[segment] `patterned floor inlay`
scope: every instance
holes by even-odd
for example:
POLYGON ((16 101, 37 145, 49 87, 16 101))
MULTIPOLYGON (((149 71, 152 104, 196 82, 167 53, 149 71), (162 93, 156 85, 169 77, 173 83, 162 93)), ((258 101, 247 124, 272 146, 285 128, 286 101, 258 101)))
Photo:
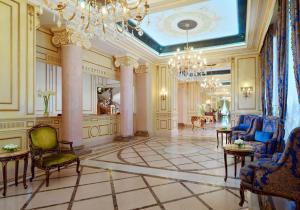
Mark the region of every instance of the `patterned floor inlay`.
POLYGON ((284 209, 270 197, 257 196, 247 192, 246 201, 242 208, 238 206, 239 199, 239 179, 233 177, 233 159, 229 158, 229 178, 225 184, 224 179, 224 168, 222 148, 217 149, 215 139, 207 137, 203 138, 195 137, 171 138, 164 137, 146 138, 137 138, 130 142, 115 142, 94 148, 93 153, 82 158, 81 173, 77 176, 74 165, 51 173, 49 187, 45 186, 44 175, 36 177, 34 181, 30 182, 27 190, 23 189, 21 185, 8 187, 7 197, 0 196, 0 210, 34 209, 49 210, 136 210, 140 209, 151 210, 220 210, 255 209, 284 209))

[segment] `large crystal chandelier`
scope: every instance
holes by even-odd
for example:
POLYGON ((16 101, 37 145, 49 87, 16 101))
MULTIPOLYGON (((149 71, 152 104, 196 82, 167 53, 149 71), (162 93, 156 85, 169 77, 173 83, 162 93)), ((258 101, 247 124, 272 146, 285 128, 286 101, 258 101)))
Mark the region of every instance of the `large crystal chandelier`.
POLYGON ((205 75, 206 73, 204 66, 206 65, 206 60, 202 58, 201 52, 196 52, 192 46, 189 46, 189 31, 197 26, 197 22, 196 22, 192 20, 181 20, 177 25, 179 28, 186 31, 187 43, 182 53, 178 47, 177 51, 173 57, 169 60, 168 65, 172 72, 177 75, 179 81, 197 81, 205 75))
POLYGON ((42 0, 40 7, 41 14, 44 8, 49 8, 54 12, 53 19, 60 28, 63 24, 68 28, 80 33, 90 39, 96 36, 102 37, 109 28, 116 32, 122 33, 125 31, 129 31, 136 30, 141 37, 143 32, 140 26, 145 17, 149 12, 149 5, 146 0, 42 0), (130 19, 134 20, 134 24, 129 23, 130 19))

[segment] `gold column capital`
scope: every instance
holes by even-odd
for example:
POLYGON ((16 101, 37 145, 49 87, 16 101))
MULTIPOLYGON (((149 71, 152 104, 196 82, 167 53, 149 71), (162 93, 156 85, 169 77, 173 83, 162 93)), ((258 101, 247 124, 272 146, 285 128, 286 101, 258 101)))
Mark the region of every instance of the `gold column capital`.
POLYGON ((124 56, 120 57, 116 57, 115 61, 114 63, 116 67, 119 67, 123 65, 124 66, 134 66, 132 67, 136 69, 140 66, 139 65, 136 59, 133 58, 129 56, 124 56))
POLYGON ((91 47, 91 43, 89 39, 88 38, 83 36, 79 33, 75 31, 65 28, 54 28, 50 30, 53 32, 52 43, 57 47, 61 47, 62 45, 75 44, 81 47, 88 49, 91 47))
POLYGON ((139 68, 135 68, 135 73, 138 74, 148 73, 149 65, 147 64, 141 64, 137 67, 139 68))

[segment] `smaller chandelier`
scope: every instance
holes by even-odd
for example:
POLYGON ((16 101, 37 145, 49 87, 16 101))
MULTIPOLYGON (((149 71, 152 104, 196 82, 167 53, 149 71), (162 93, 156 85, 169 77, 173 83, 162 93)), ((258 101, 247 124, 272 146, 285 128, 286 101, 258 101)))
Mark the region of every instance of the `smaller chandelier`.
POLYGON ((212 77, 206 77, 208 76, 204 77, 200 80, 199 79, 199 83, 200 87, 204 89, 209 92, 215 92, 217 88, 221 87, 222 85, 222 83, 218 80, 220 79, 216 79, 211 76, 212 77))
POLYGON ((176 25, 181 29, 186 31, 187 40, 186 45, 182 53, 178 47, 177 51, 173 57, 169 60, 168 65, 172 72, 177 75, 178 80, 183 81, 197 81, 205 75, 206 75, 205 67, 206 63, 206 59, 202 59, 202 54, 200 51, 196 52, 192 46, 189 46, 189 36, 188 32, 197 26, 197 22, 196 22, 192 20, 182 20, 176 25))

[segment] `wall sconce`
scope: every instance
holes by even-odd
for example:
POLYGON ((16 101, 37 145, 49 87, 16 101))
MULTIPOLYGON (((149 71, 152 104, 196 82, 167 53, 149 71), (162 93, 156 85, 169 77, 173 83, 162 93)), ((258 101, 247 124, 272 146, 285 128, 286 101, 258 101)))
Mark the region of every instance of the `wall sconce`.
POLYGON ((160 93, 161 99, 162 100, 166 100, 167 95, 167 91, 163 88, 160 93))
POLYGON ((241 87, 241 91, 243 95, 245 98, 249 97, 253 90, 253 87, 241 87))

